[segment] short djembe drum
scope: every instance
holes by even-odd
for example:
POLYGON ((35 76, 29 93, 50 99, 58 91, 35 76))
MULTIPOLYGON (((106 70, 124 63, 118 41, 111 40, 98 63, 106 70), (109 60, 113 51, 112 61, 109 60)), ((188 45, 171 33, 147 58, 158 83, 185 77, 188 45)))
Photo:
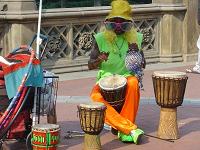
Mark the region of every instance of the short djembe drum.
POLYGON ((33 149, 34 150, 56 150, 59 143, 60 137, 60 129, 59 125, 53 124, 37 124, 32 127, 32 137, 31 142, 33 149))
POLYGON ((177 113, 177 107, 181 105, 182 105, 183 100, 187 81, 188 78, 184 72, 168 71, 155 71, 152 76, 154 91, 156 102, 160 107, 161 105, 160 118, 158 130, 158 137, 164 139, 178 139, 179 135, 178 134, 177 113))
POLYGON ((104 125, 105 115, 106 106, 102 103, 96 102, 93 102, 85 104, 80 104, 77 106, 80 120, 80 124, 83 131, 85 132, 84 137, 84 150, 100 150, 101 148, 100 135, 99 135, 102 130, 104 125))

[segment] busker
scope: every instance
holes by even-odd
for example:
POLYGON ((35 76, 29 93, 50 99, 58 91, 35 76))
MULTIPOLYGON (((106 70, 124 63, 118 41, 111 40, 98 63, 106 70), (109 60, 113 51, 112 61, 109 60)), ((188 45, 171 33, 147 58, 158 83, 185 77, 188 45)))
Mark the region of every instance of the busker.
POLYGON ((141 67, 145 68, 146 63, 141 48, 142 41, 143 35, 135 30, 133 26, 133 20, 131 16, 131 7, 127 0, 115 0, 111 2, 112 9, 108 16, 105 19, 104 23, 105 27, 104 31, 100 32, 95 35, 95 43, 89 59, 88 64, 89 69, 99 69, 97 77, 97 83, 94 87, 91 93, 91 100, 98 102, 103 102, 107 107, 105 121, 105 123, 109 125, 118 130, 118 137, 121 141, 126 142, 132 142, 139 145, 141 137, 145 133, 140 129, 139 129, 135 123, 135 121, 138 109, 140 97, 140 92, 138 79, 135 74, 127 69, 125 65, 125 59, 127 52, 133 50, 138 51, 142 54, 143 58, 142 66, 141 67), (122 75, 127 78, 127 86, 125 100, 123 107, 120 113, 119 113, 110 105, 106 102, 101 93, 100 88, 98 82, 100 79, 113 74, 122 75))

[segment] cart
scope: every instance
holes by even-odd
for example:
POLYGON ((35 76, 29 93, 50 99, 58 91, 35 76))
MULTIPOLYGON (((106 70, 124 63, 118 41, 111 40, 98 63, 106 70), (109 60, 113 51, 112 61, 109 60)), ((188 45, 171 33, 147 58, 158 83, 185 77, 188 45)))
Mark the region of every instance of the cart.
MULTIPOLYGON (((35 51, 31 47, 38 35, 34 35, 29 45, 23 45, 15 49, 7 56, 5 58, 10 61, 12 59, 9 59, 11 55, 20 54, 25 54, 30 53, 30 59, 27 65, 27 72, 22 79, 20 84, 14 97, 10 100, 5 111, 0 118, 0 150, 4 141, 13 138, 18 140, 22 137, 15 137, 15 134, 11 130, 16 123, 20 122, 19 116, 22 116, 22 118, 26 119, 26 125, 25 123, 26 129, 23 133, 22 140, 26 140, 27 149, 32 149, 31 142, 31 127, 36 124, 40 124, 40 117, 46 115, 47 117, 47 123, 57 123, 56 116, 56 103, 59 77, 50 72, 46 71, 42 69, 43 78, 41 79, 44 81, 42 86, 38 87, 32 86, 26 86, 28 81, 31 76, 29 72, 31 72, 33 68, 32 64, 36 58, 35 57, 35 51), (23 117, 21 112, 26 112, 23 117), (28 118, 27 116, 28 113, 28 118)), ((45 52, 46 46, 49 39, 45 36, 40 34, 40 37, 44 43, 44 47, 40 52, 38 60, 42 60, 42 57, 45 52)), ((0 66, 0 71, 4 68, 0 66)), ((1 99, 1 94, 0 97, 1 99)))

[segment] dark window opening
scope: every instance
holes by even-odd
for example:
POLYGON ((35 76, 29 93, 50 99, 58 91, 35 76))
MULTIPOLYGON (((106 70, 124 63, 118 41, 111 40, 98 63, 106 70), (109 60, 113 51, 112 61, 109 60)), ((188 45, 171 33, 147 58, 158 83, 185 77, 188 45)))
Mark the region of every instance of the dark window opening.
MULTIPOLYGON (((86 7, 103 6, 110 6, 111 0, 72 0, 74 1, 70 0, 44 0, 42 1, 43 3, 43 9, 60 8, 67 8, 82 7, 86 7)), ((152 3, 152 0, 128 0, 130 4, 148 4, 152 3)), ((36 0, 37 5, 38 7, 39 1, 39 0, 36 0)))

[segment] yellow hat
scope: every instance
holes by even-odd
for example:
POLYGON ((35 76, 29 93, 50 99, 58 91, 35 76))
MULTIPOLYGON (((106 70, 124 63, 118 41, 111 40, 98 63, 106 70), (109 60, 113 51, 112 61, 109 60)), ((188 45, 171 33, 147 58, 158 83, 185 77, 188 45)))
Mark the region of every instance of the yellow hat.
POLYGON ((131 16, 131 7, 128 2, 127 0, 113 0, 111 4, 112 8, 111 12, 109 14, 106 18, 106 19, 110 19, 113 18, 118 17, 128 20, 132 21, 133 20, 131 16))

